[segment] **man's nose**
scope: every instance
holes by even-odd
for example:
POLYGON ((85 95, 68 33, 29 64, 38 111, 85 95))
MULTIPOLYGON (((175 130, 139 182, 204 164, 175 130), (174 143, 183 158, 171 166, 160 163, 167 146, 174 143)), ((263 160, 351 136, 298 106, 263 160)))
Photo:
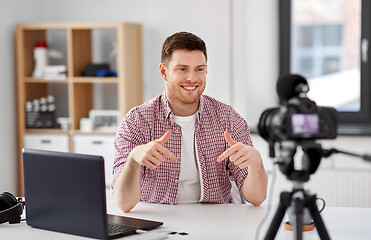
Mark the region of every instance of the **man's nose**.
POLYGON ((191 71, 189 71, 187 75, 186 80, 191 81, 196 81, 198 79, 197 72, 191 71))

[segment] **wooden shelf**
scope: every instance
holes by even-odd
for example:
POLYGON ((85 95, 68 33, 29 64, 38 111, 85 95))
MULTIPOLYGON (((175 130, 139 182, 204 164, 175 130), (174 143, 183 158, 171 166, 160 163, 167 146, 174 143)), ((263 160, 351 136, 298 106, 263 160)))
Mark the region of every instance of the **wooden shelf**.
POLYGON ((25 77, 24 80, 25 83, 66 83, 68 82, 68 78, 64 80, 56 80, 44 79, 28 77, 25 77))
POLYGON ((69 134, 72 132, 69 130, 53 129, 28 129, 26 128, 24 132, 26 134, 69 134))
POLYGON ((114 109, 119 111, 122 117, 132 108, 142 103, 142 28, 140 24, 112 23, 37 23, 33 24, 17 24, 16 39, 16 53, 17 69, 16 73, 17 95, 17 144, 19 187, 19 194, 23 196, 23 173, 21 153, 24 146, 24 134, 64 134, 68 135, 69 144, 69 151, 74 153, 73 140, 75 134, 100 135, 114 135, 116 132, 109 132, 93 131, 88 133, 80 131, 80 119, 89 117, 89 111, 93 109, 105 109, 106 105, 96 103, 108 99, 113 102, 107 109, 114 109), (67 67, 67 80, 50 80, 31 77, 35 64, 33 52, 36 41, 48 41, 52 34, 59 34, 49 43, 55 43, 57 38, 61 49, 64 49, 65 63, 67 67), (70 119, 70 130, 52 129, 26 129, 25 122, 25 108, 26 102, 48 96, 55 95, 57 109, 55 118, 66 117, 70 119), (100 40, 97 45, 95 37, 101 31, 112 33, 117 43, 117 53, 113 63, 116 67, 118 77, 86 77, 82 76, 86 64, 94 63, 93 52, 100 46, 104 49, 113 47, 111 41, 104 42, 100 40))
POLYGON ((117 77, 73 77, 72 80, 73 82, 78 83, 118 83, 120 79, 117 77))
POLYGON ((68 29, 66 30, 73 29, 86 29, 109 28, 116 29, 120 28, 124 24, 128 26, 130 24, 112 22, 114 23, 98 23, 100 22, 94 23, 77 23, 72 22, 70 23, 43 23, 23 24, 18 25, 24 30, 34 30, 32 31, 39 30, 62 29, 63 30, 68 29))
POLYGON ((74 134, 95 135, 114 135, 117 133, 114 131, 98 131, 84 132, 77 130, 76 131, 75 129, 74 134))
POLYGON ((94 130, 90 132, 85 132, 78 130, 70 130, 52 129, 25 129, 25 134, 67 134, 72 135, 76 134, 93 135, 114 135, 117 133, 114 131, 102 131, 94 130))

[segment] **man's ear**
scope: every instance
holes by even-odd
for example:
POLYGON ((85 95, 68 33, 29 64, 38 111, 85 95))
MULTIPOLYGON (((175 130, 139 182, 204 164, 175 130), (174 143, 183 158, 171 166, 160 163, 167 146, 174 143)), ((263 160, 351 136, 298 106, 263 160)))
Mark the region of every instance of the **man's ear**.
POLYGON ((167 81, 167 77, 166 73, 167 74, 165 65, 162 63, 161 63, 159 67, 159 70, 162 78, 166 81, 167 81))

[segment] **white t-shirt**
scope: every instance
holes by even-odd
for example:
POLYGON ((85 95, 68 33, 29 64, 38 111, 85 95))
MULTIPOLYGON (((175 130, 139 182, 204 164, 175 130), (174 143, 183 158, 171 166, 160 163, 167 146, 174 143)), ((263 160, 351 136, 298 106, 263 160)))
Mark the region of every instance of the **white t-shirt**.
POLYGON ((193 203, 200 202, 201 193, 200 178, 197 161, 198 161, 195 149, 195 127, 197 112, 191 116, 183 117, 175 116, 175 121, 181 128, 181 163, 179 181, 179 185, 177 197, 177 203, 193 203))

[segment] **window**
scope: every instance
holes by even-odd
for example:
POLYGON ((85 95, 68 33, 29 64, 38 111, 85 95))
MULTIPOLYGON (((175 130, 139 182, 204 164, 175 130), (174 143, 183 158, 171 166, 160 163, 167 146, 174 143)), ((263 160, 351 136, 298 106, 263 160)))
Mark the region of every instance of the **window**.
POLYGON ((301 73, 309 79, 341 71, 340 61, 342 60, 342 45, 341 36, 342 26, 336 25, 312 25, 310 26, 296 25, 293 30, 294 36, 292 48, 292 54, 291 69, 295 72, 301 73))
POLYGON ((371 2, 366 0, 282 0, 280 6, 280 75, 294 73, 304 76, 308 81, 310 90, 307 96, 321 106, 332 106, 338 110, 339 127, 351 126, 371 132, 371 94, 370 55, 368 51, 368 43, 371 29, 365 28, 370 25, 371 2))

